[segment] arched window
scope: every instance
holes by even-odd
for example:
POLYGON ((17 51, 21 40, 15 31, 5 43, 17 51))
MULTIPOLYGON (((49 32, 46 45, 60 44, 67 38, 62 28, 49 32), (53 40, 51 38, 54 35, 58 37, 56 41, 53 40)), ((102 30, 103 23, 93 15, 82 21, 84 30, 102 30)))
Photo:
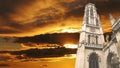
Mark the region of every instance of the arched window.
POLYGON ((118 59, 117 54, 111 53, 109 53, 107 57, 107 68, 119 68, 119 57, 118 59))
POLYGON ((109 53, 107 57, 107 68, 112 68, 112 63, 111 62, 113 55, 113 53, 109 53))
POLYGON ((92 53, 89 58, 89 68, 99 68, 98 55, 96 53, 92 53))

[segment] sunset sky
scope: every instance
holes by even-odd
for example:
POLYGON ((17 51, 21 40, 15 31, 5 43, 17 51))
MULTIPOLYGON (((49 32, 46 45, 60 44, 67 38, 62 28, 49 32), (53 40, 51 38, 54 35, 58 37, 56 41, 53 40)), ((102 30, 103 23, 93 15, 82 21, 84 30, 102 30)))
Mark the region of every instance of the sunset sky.
MULTIPOLYGON (((100 16, 101 24, 103 28, 103 30, 105 34, 107 33, 109 34, 112 30, 110 21, 109 16, 111 13, 116 20, 119 18, 120 14, 120 0, 0 0, 0 51, 16 51, 24 50, 32 48, 38 48, 44 45, 46 46, 51 45, 58 45, 63 46, 67 48, 78 48, 75 46, 77 46, 79 39, 79 34, 81 30, 81 26, 83 22, 84 10, 84 8, 86 4, 91 2, 94 3, 97 9, 97 11, 100 16)), ((55 65, 61 66, 58 68, 74 68, 75 60, 75 55, 73 58, 73 55, 71 56, 56 58, 55 57, 51 59, 52 58, 46 59, 38 59, 41 61, 33 62, 34 61, 39 60, 37 59, 30 59, 24 60, 24 61, 18 58, 16 58, 16 55, 12 55, 8 53, 4 53, 6 54, 0 54, 0 68, 3 67, 8 68, 6 67, 13 68, 19 67, 21 68, 25 67, 24 65, 29 68, 35 67, 36 68, 55 68, 54 64, 55 65), (5 64, 3 63, 7 61, 12 61, 15 63, 7 63, 5 64), (63 63, 63 65, 58 65, 61 63, 63 63), (25 62, 29 62, 28 61, 30 60, 29 64, 25 62), (14 62, 18 62, 17 64, 14 62), (50 61, 53 60, 55 61, 50 61), (67 62, 62 62, 65 61, 67 62)), ((20 55, 23 56, 24 58, 24 55, 20 55)))
MULTIPOLYGON (((104 33, 112 32, 111 31, 111 25, 109 17, 109 14, 112 14, 115 19, 118 19, 120 15, 120 10, 119 5, 120 7, 120 1, 118 0, 66 0, 68 1, 62 0, 57 1, 55 0, 0 0, 0 38, 0 50, 8 50, 13 49, 18 50, 22 48, 23 49, 24 49, 22 43, 27 43, 32 42, 32 44, 41 44, 41 45, 35 45, 35 47, 40 47, 43 44, 56 44, 60 45, 65 46, 65 44, 71 44, 70 46, 74 45, 75 43, 77 46, 79 38, 79 34, 81 30, 81 25, 83 20, 84 12, 84 8, 87 3, 91 2, 95 4, 97 9, 97 11, 100 16, 100 18, 104 33)), ((26 45, 28 46, 24 48, 31 47, 31 45, 26 45)), ((32 45, 33 48, 34 45, 32 45)))
POLYGON ((104 32, 110 32, 111 30, 111 26, 109 17, 109 13, 110 13, 117 19, 120 15, 120 7, 119 9, 120 4, 119 0, 65 0, 67 1, 63 0, 0 0, 0 36, 14 36, 18 37, 33 36, 43 34, 61 33, 68 32, 80 32, 81 25, 83 20, 84 8, 84 7, 87 3, 92 2, 96 4, 97 10, 100 15, 101 22, 104 32))

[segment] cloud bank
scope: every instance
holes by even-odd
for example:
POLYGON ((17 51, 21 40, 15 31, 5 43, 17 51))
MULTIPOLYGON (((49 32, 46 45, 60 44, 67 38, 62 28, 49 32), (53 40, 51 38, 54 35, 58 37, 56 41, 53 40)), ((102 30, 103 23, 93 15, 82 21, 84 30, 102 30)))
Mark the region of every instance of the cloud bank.
POLYGON ((80 30, 83 19, 84 9, 85 4, 92 2, 96 4, 97 10, 100 15, 101 19, 101 23, 104 30, 104 32, 110 32, 111 30, 111 26, 108 14, 111 13, 112 13, 115 18, 119 18, 117 17, 120 16, 120 10, 119 5, 120 7, 120 1, 118 0, 71 0, 67 1, 61 0, 57 1, 53 0, 0 0, 0 36, 18 36, 16 37, 32 36, 41 34, 54 33, 58 33, 67 32, 70 29, 76 30, 76 32, 79 32, 80 30), (67 28, 67 31, 66 30, 67 28))

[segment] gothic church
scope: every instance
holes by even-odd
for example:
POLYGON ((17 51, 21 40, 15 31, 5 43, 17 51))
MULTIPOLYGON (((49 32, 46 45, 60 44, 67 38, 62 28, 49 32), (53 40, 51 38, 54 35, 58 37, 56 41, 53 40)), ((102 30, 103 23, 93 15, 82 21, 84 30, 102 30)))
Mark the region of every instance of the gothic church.
MULTIPOLYGON (((113 15, 110 15, 110 19, 112 24, 112 38, 106 45, 105 43, 105 39, 104 37, 102 28, 100 22, 100 18, 96 10, 96 8, 94 4, 90 3, 88 3, 85 7, 84 17, 81 31, 80 36, 79 43, 78 47, 76 60, 75 67, 76 68, 120 68, 119 65, 120 62, 119 61, 120 53, 119 55, 120 51, 120 18, 117 20, 116 20, 111 16, 113 15)), ((107 36, 106 39, 108 38, 107 36)))

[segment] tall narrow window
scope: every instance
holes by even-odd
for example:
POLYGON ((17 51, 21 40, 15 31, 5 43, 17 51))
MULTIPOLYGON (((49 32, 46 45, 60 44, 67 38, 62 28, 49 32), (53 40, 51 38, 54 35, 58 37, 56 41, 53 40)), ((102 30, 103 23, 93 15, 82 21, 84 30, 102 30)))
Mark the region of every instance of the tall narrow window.
POLYGON ((91 7, 90 12, 90 13, 93 18, 93 9, 91 7))
POLYGON ((89 18, 90 17, 86 16, 86 24, 89 24, 89 18))
POLYGON ((112 62, 112 59, 114 55, 113 53, 109 53, 107 57, 107 68, 116 68, 112 66, 114 65, 110 62, 112 62))
POLYGON ((90 43, 90 35, 88 35, 88 43, 90 43))
POLYGON ((95 35, 91 35, 91 43, 94 44, 96 43, 95 39, 96 41, 95 36, 95 35))
POLYGON ((89 68, 99 68, 98 55, 95 53, 94 53, 90 55, 89 60, 89 68))
POLYGON ((98 36, 96 36, 96 44, 98 44, 98 36))
POLYGON ((86 22, 88 25, 89 21, 89 9, 87 9, 86 16, 86 22))
POLYGON ((97 18, 96 17, 96 25, 97 27, 99 22, 97 18))

